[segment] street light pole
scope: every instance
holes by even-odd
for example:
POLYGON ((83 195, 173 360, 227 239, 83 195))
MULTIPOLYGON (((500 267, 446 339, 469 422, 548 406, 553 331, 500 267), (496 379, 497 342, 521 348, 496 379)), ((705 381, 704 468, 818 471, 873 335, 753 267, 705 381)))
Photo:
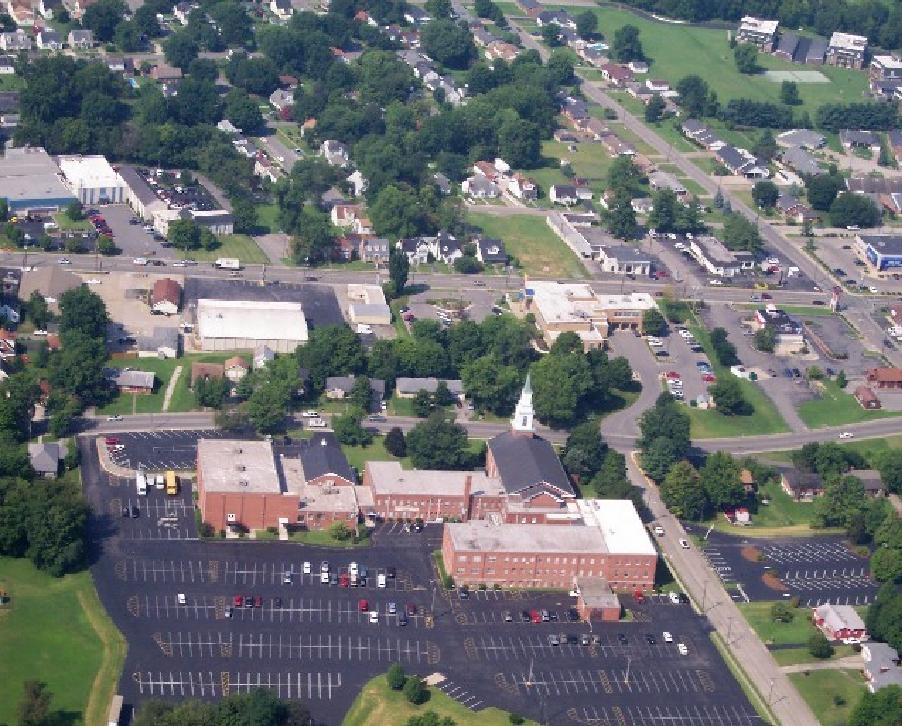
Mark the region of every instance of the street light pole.
POLYGON ((631 660, 630 656, 627 656, 627 667, 624 680, 624 685, 628 684, 629 680, 629 676, 631 664, 631 660))
POLYGON ((772 706, 772 698, 775 681, 772 677, 770 680, 770 684, 767 702, 768 706, 772 706))

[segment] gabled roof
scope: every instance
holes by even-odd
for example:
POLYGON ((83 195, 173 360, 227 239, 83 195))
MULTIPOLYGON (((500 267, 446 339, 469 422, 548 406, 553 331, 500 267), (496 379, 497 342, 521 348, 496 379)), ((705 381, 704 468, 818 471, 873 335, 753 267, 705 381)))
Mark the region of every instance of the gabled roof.
POLYGON ((343 478, 352 483, 356 482, 355 472, 348 462, 334 434, 330 432, 317 432, 310 439, 301 441, 301 447, 299 457, 305 480, 311 480, 328 475, 333 475, 343 478))
POLYGON ((448 389, 452 394, 459 395, 463 393, 463 385, 461 380, 457 379, 440 379, 432 377, 419 378, 413 377, 400 377, 396 379, 396 389, 399 393, 410 394, 415 394, 421 390, 425 390, 429 393, 435 393, 440 381, 445 383, 448 389))
POLYGON ((568 478, 552 445, 543 438, 507 432, 489 440, 488 445, 505 489, 510 493, 521 493, 527 497, 544 490, 550 489, 559 495, 574 496, 574 491, 568 478))
POLYGON ((151 303, 156 304, 164 301, 169 302, 178 307, 181 299, 181 287, 178 282, 170 278, 160 278, 154 284, 151 296, 151 303))
POLYGON ((207 378, 216 379, 224 377, 224 365, 216 363, 193 362, 191 368, 191 385, 193 386, 198 379, 205 379, 207 378))
POLYGON ((28 443, 28 452, 32 467, 37 472, 42 474, 47 473, 57 474, 59 463, 67 454, 67 445, 63 442, 49 442, 45 443, 28 443))

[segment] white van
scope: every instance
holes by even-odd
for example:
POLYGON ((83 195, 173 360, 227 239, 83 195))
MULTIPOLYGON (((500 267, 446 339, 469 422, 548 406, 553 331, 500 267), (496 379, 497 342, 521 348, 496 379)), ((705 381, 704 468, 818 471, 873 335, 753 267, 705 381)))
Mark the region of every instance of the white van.
POLYGON ((379 573, 377 580, 377 588, 383 589, 387 587, 387 578, 385 573, 379 573))

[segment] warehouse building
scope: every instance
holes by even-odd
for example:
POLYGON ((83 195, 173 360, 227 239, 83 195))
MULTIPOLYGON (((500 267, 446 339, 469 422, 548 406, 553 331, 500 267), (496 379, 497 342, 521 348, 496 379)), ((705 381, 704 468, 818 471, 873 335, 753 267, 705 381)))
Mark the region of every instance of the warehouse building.
POLYGON ((856 238, 854 248, 859 258, 865 263, 867 271, 871 274, 879 277, 897 273, 902 266, 902 235, 866 235, 858 234, 856 238))
POLYGON ((58 165, 63 174, 66 184, 83 205, 109 204, 120 204, 125 202, 126 188, 124 180, 103 156, 95 155, 91 156, 58 156, 58 165))
POLYGON ((277 353, 289 353, 308 340, 308 329, 301 302, 268 302, 236 300, 199 299, 196 305, 196 333, 197 347, 205 351, 222 351, 248 349, 252 350, 259 345, 265 345, 277 353))
POLYGON ((136 169, 130 166, 122 166, 118 171, 125 184, 125 201, 140 218, 147 222, 152 221, 154 212, 159 212, 167 209, 167 204, 159 198, 154 190, 136 169))
POLYGON ((56 211, 64 208, 76 198, 65 185, 59 168, 47 152, 39 147, 7 148, 5 153, 0 159, 0 198, 5 199, 11 214, 44 213, 56 211))

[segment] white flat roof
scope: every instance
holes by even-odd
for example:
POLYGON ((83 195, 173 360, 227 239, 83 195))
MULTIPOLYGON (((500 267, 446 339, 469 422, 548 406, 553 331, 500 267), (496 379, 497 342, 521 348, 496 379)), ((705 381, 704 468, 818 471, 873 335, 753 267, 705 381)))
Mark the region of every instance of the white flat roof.
POLYGON ((365 466, 370 476, 369 481, 375 494, 401 494, 414 493, 421 495, 463 496, 467 477, 471 477, 471 494, 500 494, 505 491, 500 479, 488 477, 484 472, 478 471, 412 470, 404 470, 399 462, 385 461, 368 461, 365 466))
POLYGON ((526 281, 525 288, 533 291, 533 301, 547 324, 583 322, 588 326, 592 320, 602 317, 604 313, 628 310, 644 310, 656 307, 653 297, 647 293, 612 294, 596 293, 587 284, 570 283, 564 284, 551 281, 526 281))
POLYGON ((614 554, 641 554, 656 555, 656 550, 632 502, 628 500, 577 499, 576 503, 587 525, 591 522, 602 530, 608 551, 614 554))
POLYGON ((846 50, 859 51, 864 50, 867 46, 867 38, 863 36, 838 32, 834 32, 831 37, 829 43, 829 47, 845 49, 846 50))
POLYGON ((902 58, 898 58, 892 55, 877 55, 872 58, 871 64, 887 69, 902 69, 902 58))
POLYGON ((308 338, 308 330, 301 303, 297 302, 276 302, 231 300, 199 299, 197 305, 197 320, 199 335, 203 338, 224 338, 270 340, 283 340, 306 342, 308 338))
POLYGON ((217 439, 199 439, 197 449, 197 467, 198 477, 206 492, 275 493, 282 493, 281 483, 276 469, 271 443, 267 442, 217 439))
POLYGON ((98 155, 91 156, 61 156, 57 158, 57 162, 66 179, 71 186, 77 189, 82 188, 101 188, 124 187, 125 182, 107 161, 105 157, 98 155))
POLYGON ((768 20, 756 18, 752 16, 746 16, 741 19, 740 29, 753 31, 763 33, 772 34, 776 32, 779 21, 775 20, 768 20))

